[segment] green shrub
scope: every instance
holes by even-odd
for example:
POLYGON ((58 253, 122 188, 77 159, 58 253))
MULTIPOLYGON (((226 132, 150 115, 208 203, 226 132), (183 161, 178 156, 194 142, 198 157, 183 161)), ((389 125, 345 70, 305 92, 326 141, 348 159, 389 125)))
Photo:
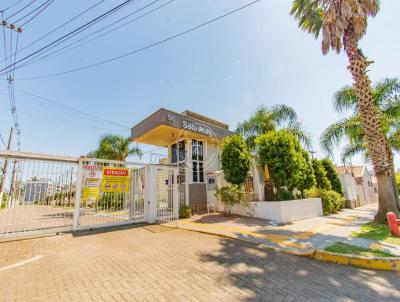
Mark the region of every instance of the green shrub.
POLYGON ((247 145, 243 139, 241 135, 231 135, 233 136, 226 137, 223 142, 221 158, 221 166, 224 173, 224 177, 228 182, 232 184, 239 185, 245 182, 251 166, 251 155, 247 145))
POLYGON ((333 165, 332 161, 327 158, 326 158, 321 161, 321 162, 326 172, 326 175, 330 182, 333 190, 337 192, 342 195, 343 195, 343 191, 341 183, 338 175, 333 165))
POLYGON ((283 130, 278 131, 271 131, 256 138, 256 149, 258 158, 262 166, 267 166, 272 180, 279 195, 281 191, 293 191, 300 183, 303 177, 304 165, 306 165, 306 161, 300 151, 301 147, 297 139, 290 132, 283 130))
POLYGON ((220 188, 218 187, 217 186, 215 196, 217 197, 218 201, 224 205, 224 209, 225 215, 230 215, 233 205, 243 203, 245 202, 244 195, 244 194, 240 186, 236 185, 233 185, 229 186, 224 186, 220 188))
POLYGON ((331 184, 327 176, 327 172, 325 170, 323 165, 322 164, 321 160, 316 159, 312 159, 312 165, 314 173, 316 180, 316 187, 320 189, 331 190, 332 188, 331 184))
POLYGON ((314 187, 306 192, 306 196, 309 198, 321 198, 323 211, 324 214, 330 214, 335 213, 339 210, 345 207, 346 202, 342 195, 332 190, 319 189, 314 187))
POLYGON ((182 218, 190 218, 192 215, 192 211, 190 207, 186 205, 182 206, 181 206, 179 210, 179 217, 182 218))
POLYGON ((276 195, 277 200, 282 201, 288 200, 292 200, 296 199, 296 197, 293 193, 292 191, 284 190, 279 190, 276 195))

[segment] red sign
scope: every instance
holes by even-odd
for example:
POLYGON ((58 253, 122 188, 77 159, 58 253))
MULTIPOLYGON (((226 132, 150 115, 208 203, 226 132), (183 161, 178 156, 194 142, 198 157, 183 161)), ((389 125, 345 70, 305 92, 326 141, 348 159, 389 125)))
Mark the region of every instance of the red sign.
POLYGON ((103 173, 104 173, 105 176, 128 176, 128 169, 114 169, 116 168, 111 169, 105 168, 103 173))

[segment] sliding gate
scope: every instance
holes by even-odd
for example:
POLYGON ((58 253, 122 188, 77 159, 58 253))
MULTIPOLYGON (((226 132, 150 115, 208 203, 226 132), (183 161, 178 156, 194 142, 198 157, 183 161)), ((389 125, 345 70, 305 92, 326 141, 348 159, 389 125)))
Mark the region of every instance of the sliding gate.
POLYGON ((0 192, 0 239, 39 234, 79 230, 144 222, 155 223, 170 223, 177 220, 178 214, 178 203, 177 168, 165 165, 150 165, 129 162, 95 159, 64 157, 9 151, 0 151, 0 179, 2 188, 0 192))

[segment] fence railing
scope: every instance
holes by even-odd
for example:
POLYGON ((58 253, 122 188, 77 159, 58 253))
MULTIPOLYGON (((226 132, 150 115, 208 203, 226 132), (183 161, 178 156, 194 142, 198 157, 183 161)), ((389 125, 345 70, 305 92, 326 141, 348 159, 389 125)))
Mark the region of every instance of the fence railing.
POLYGON ((176 220, 178 216, 179 193, 178 178, 178 168, 166 165, 158 165, 109 160, 55 156, 24 152, 0 151, 1 182, 0 199, 0 238, 18 236, 37 232, 75 230, 141 222, 166 222, 176 220))

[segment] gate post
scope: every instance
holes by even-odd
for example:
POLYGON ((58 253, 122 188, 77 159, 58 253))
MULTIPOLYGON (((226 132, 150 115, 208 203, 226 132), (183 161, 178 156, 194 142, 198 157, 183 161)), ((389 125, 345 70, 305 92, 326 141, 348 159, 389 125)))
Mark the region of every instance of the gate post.
POLYGON ((157 176, 157 166, 152 165, 148 165, 147 182, 147 192, 146 197, 147 207, 147 213, 146 218, 148 223, 155 223, 157 214, 157 193, 158 189, 157 176))
POLYGON ((73 231, 77 231, 79 228, 80 207, 81 202, 82 190, 82 188, 83 170, 82 165, 82 156, 79 160, 78 171, 77 183, 76 188, 76 198, 74 206, 73 225, 73 231))
POLYGON ((173 188, 173 219, 176 220, 174 219, 178 220, 179 218, 179 187, 180 185, 178 184, 179 168, 174 168, 173 172, 174 174, 174 178, 173 176, 174 181, 173 188))

